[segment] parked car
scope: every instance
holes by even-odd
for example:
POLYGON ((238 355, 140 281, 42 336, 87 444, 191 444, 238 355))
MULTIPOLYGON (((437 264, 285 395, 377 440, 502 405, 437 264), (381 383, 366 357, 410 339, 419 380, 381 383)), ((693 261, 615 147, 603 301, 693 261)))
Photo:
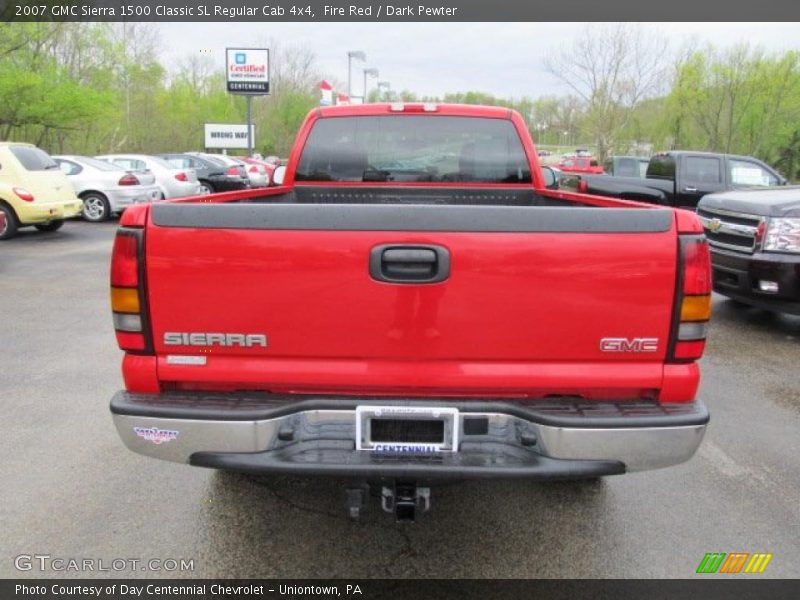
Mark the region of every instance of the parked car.
POLYGON ((282 187, 131 207, 123 216, 111 259, 112 310, 126 388, 112 397, 110 407, 119 436, 130 449, 154 458, 205 467, 260 473, 347 477, 357 482, 348 490, 347 512, 356 518, 371 494, 364 483, 379 485, 383 509, 407 520, 431 506, 430 482, 477 478, 540 481, 596 477, 670 466, 690 459, 701 443, 710 415, 697 395, 711 293, 708 247, 699 219, 689 212, 548 189, 555 174, 538 168, 535 147, 520 113, 502 107, 376 103, 313 109, 299 130, 290 164, 275 171, 282 187))
POLYGON ((703 197, 698 204, 697 213, 704 227, 711 249, 714 290, 737 301, 770 310, 800 315, 800 185, 775 189, 759 188, 710 194, 703 197))
POLYGON ((278 165, 272 162, 267 162, 266 160, 262 159, 240 156, 234 157, 248 165, 248 172, 252 172, 254 166, 259 172, 264 174, 266 178, 266 186, 274 185, 272 177, 274 172, 278 165))
POLYGON ((238 190, 247 188, 250 180, 242 177, 238 169, 231 169, 224 163, 212 157, 195 154, 177 153, 168 153, 157 155, 175 168, 184 169, 193 169, 197 176, 201 189, 200 193, 204 194, 238 190))
POLYGON ((238 158, 226 155, 218 154, 208 154, 229 166, 241 166, 249 180, 250 187, 255 188, 268 186, 268 178, 265 169, 261 169, 256 165, 247 163, 238 158))
POLYGON ((650 158, 645 178, 602 175, 582 175, 581 178, 585 183, 587 193, 620 198, 646 201, 664 205, 695 210, 700 199, 706 194, 756 186, 786 186, 787 180, 765 163, 753 157, 704 152, 684 151, 670 151, 657 154, 650 158))
POLYGON ((576 156, 563 158, 557 165, 559 169, 565 172, 590 173, 594 173, 599 174, 603 173, 603 169, 594 158, 586 157, 576 156))
POLYGON ((606 174, 619 177, 645 178, 649 162, 649 158, 632 156, 610 156, 604 162, 603 167, 606 174))
POLYGON ((0 212, 4 216, 0 225, 0 240, 9 239, 15 235, 20 227, 33 226, 42 231, 52 232, 58 230, 66 219, 77 216, 81 213, 82 204, 64 175, 53 160, 47 153, 33 145, 24 143, 0 142, 0 212))
POLYGON ((190 156, 195 156, 215 161, 222 164, 227 170, 226 172, 232 182, 238 180, 246 188, 251 188, 251 181, 246 169, 246 164, 240 161, 230 160, 230 158, 224 155, 203 153, 201 152, 187 152, 186 154, 190 156))
POLYGON ((150 173, 135 175, 116 165, 89 157, 74 155, 59 155, 53 157, 83 203, 83 219, 94 222, 104 221, 114 214, 121 213, 127 206, 137 203, 158 201, 161 196, 160 190, 154 183, 156 178, 150 173))
POLYGON ((145 171, 151 171, 155 177, 155 184, 160 188, 162 199, 171 199, 201 194, 201 188, 194 170, 177 168, 160 158, 154 156, 134 154, 114 154, 97 156, 96 158, 110 162, 134 173, 145 171))

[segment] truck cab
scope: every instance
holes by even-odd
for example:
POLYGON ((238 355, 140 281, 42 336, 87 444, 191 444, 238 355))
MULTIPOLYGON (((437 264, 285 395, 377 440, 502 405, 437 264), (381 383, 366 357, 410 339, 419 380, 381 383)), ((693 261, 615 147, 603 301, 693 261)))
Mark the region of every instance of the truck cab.
POLYGON ((777 186, 786 184, 786 180, 765 163, 752 157, 701 152, 667 152, 654 155, 650 160, 646 174, 647 178, 672 182, 674 205, 686 208, 694 209, 701 198, 708 194, 733 189, 757 186, 777 186))

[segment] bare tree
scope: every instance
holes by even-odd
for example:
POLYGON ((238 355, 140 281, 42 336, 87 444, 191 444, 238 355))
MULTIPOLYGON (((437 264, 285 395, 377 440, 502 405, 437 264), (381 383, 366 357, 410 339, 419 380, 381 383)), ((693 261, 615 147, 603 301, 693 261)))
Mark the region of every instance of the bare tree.
POLYGON ((642 100, 659 92, 665 83, 668 43, 666 38, 640 26, 627 24, 604 25, 588 25, 580 36, 580 44, 574 44, 548 57, 544 63, 548 71, 567 85, 586 105, 586 131, 595 140, 600 160, 604 158, 617 142, 619 133, 630 121, 634 110, 642 100))

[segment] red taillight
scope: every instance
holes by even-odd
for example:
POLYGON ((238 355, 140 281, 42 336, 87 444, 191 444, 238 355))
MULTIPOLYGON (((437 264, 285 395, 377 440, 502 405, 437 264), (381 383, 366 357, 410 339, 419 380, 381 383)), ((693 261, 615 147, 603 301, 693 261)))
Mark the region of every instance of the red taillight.
POLYGON ((707 242, 704 237, 693 237, 687 239, 681 243, 681 250, 683 261, 683 295, 709 295, 712 289, 710 252, 707 242))
POLYGON ((112 251, 110 277, 111 289, 111 302, 113 321, 119 347, 124 351, 147 352, 151 347, 148 334, 149 328, 144 298, 143 281, 139 274, 142 251, 143 230, 122 227, 115 238, 112 251))
POLYGON ((129 173, 125 175, 119 180, 118 184, 121 186, 139 185, 139 181, 135 175, 129 173))
POLYGON ((676 360, 696 360, 703 356, 705 345, 705 340, 698 340, 694 341, 679 341, 676 343, 673 355, 676 360))
POLYGON ((35 198, 32 194, 23 188, 19 187, 12 187, 13 191, 18 197, 24 201, 29 202, 33 202, 35 198))
POLYGON ((119 347, 124 350, 136 350, 141 351, 146 348, 146 342, 143 334, 139 333, 133 333, 117 331, 115 333, 119 347))
POLYGON ((183 182, 187 182, 188 180, 187 174, 183 172, 179 172, 174 176, 176 180, 183 182))
POLYGON ((680 266, 679 264, 680 279, 678 286, 672 334, 672 359, 680 362, 699 360, 704 352, 707 323, 710 318, 711 304, 712 279, 710 253, 707 241, 703 235, 681 235, 679 239, 680 266))
POLYGON ((113 246, 111 264, 111 285, 115 287, 136 287, 138 284, 138 239, 136 235, 118 233, 115 238, 113 246))
POLYGON ((231 166, 227 171, 227 175, 232 176, 237 176, 240 174, 238 168, 234 166, 231 166))

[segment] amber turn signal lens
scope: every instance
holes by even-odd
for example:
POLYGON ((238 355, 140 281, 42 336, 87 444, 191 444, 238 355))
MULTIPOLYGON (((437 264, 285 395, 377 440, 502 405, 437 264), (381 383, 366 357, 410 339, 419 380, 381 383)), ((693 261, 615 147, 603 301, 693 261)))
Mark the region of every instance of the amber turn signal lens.
POLYGON ((701 296, 685 296, 682 303, 680 321, 706 321, 710 319, 711 313, 711 295, 703 295, 701 296))
POLYGON ((127 288, 111 287, 111 303, 113 312, 126 313, 140 313, 140 308, 137 288, 127 288))

